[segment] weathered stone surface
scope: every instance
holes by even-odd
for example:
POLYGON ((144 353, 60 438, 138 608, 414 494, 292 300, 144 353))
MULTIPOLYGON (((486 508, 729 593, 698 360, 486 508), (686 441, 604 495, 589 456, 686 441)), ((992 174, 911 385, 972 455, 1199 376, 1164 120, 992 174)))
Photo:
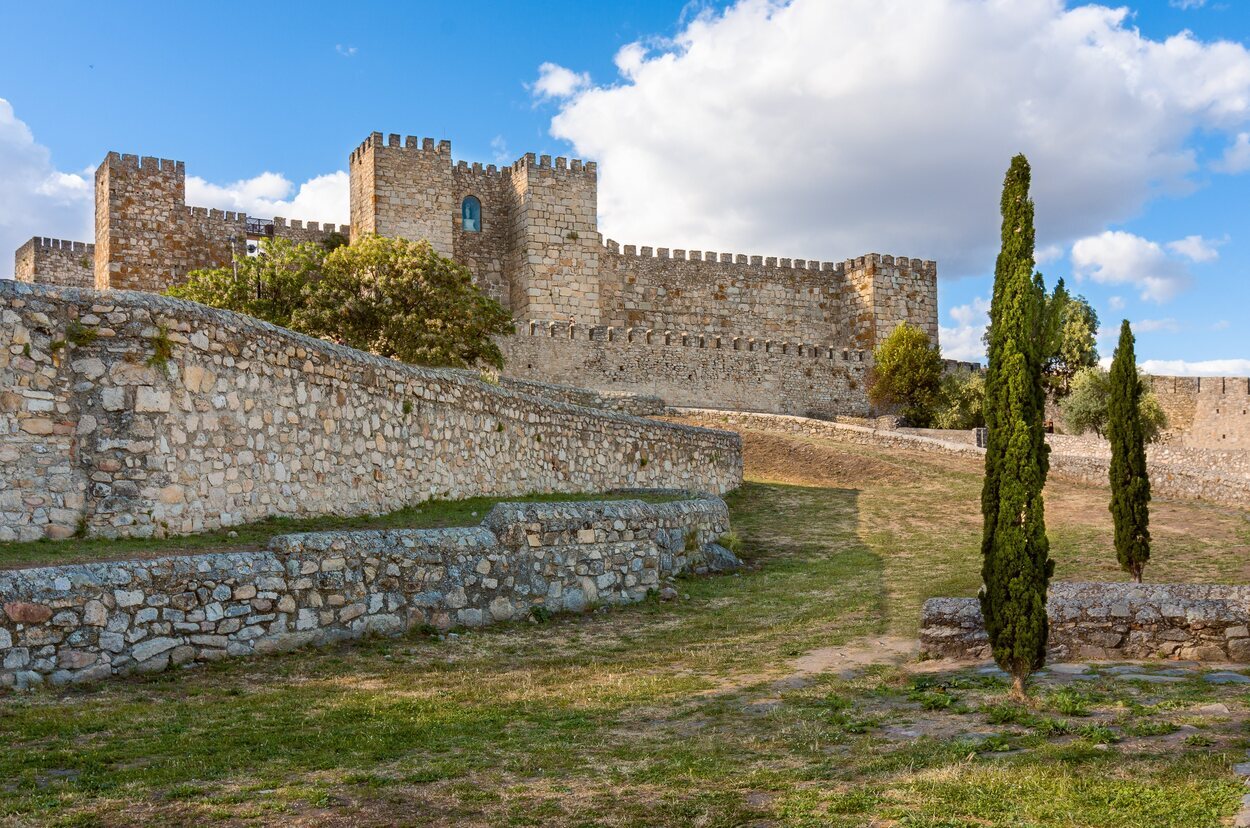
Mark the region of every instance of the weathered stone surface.
POLYGON ((640 600, 666 576, 711 569, 726 556, 715 541, 729 529, 727 506, 716 496, 691 496, 654 505, 637 500, 497 504, 476 528, 313 533, 275 537, 267 550, 17 570, 0 572, 0 599, 6 614, 0 621, 0 684, 25 687, 44 678, 60 685, 134 671, 155 671, 193 662, 271 652, 372 634, 393 635, 420 624, 472 626, 525 618, 534 605, 553 611, 583 611, 593 602, 620 603, 640 600))
MULTIPOLYGON (((1059 662, 1091 658, 1105 660, 1167 658, 1207 662, 1250 662, 1250 640, 1238 635, 1250 621, 1250 586, 1112 583, 1053 583, 1050 588, 1047 609, 1050 627, 1048 661, 1059 662)), ((978 601, 974 598, 934 598, 924 602, 920 629, 921 651, 931 656, 976 659, 986 658, 989 648, 978 601)), ((1138 669, 1130 666, 1107 671, 1139 679, 1138 669)), ((1160 675, 1146 680, 1169 679, 1182 680, 1179 676, 1160 675)))
POLYGON ((29 339, 30 355, 0 363, 0 450, 7 459, 0 464, 0 541, 69 536, 80 529, 99 537, 146 537, 190 533, 278 515, 363 514, 389 511, 430 498, 610 490, 625 487, 674 488, 722 493, 741 481, 741 441, 736 435, 581 407, 483 382, 474 373, 418 368, 303 336, 241 316, 153 294, 57 288, 0 280, 0 354, 11 354, 19 335, 29 339), (151 360, 156 343, 171 351, 163 364, 151 360), (60 347, 72 348, 72 359, 51 359, 60 347), (110 308, 100 316, 85 312, 96 305, 110 308), (73 335, 79 344, 52 348, 73 335), (95 332, 99 338, 83 337, 79 328, 95 332))

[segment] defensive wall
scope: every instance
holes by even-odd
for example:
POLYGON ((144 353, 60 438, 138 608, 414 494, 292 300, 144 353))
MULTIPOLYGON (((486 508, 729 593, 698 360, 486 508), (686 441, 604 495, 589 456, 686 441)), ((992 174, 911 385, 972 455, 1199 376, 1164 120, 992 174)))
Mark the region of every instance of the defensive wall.
POLYGON ((1173 442, 1185 447, 1250 451, 1250 377, 1186 377, 1152 376, 1152 387, 1169 420, 1169 434, 1173 442))
POLYGON ((0 574, 0 687, 75 683, 235 656, 247 656, 375 634, 394 635, 424 624, 445 628, 529 618, 532 608, 580 612, 593 605, 639 601, 665 577, 735 565, 736 559, 715 543, 729 528, 727 508, 718 497, 706 496, 655 504, 634 500, 570 503, 506 503, 496 505, 478 527, 452 529, 327 532, 276 537, 266 550, 17 570, 0 574))
POLYGON ((539 381, 558 380, 608 395, 637 394, 655 395, 674 406, 693 406, 816 416, 843 414, 868 416, 866 385, 872 354, 863 351, 751 337, 736 337, 660 330, 532 321, 518 324, 516 335, 499 339, 508 376, 539 381))
MULTIPOLYGON (((1047 603, 1049 630, 1047 662, 1170 658, 1211 662, 1250 662, 1250 586, 1183 584, 1082 583, 1061 582, 1050 585, 1047 603)), ((931 598, 923 604, 920 628, 921 653, 926 656, 981 660, 991 656, 978 598, 931 598)))
POLYGON ((618 488, 675 488, 720 493, 738 486, 743 470, 738 436, 574 406, 516 392, 455 372, 421 369, 290 332, 255 319, 149 293, 52 288, 9 281, 0 285, 0 540, 64 537, 76 531, 112 537, 181 534, 279 515, 382 513, 432 497, 599 491, 618 488))
POLYGON ((15 256, 15 279, 24 282, 87 288, 94 287, 94 245, 81 242, 41 237, 34 237, 17 249, 15 256))

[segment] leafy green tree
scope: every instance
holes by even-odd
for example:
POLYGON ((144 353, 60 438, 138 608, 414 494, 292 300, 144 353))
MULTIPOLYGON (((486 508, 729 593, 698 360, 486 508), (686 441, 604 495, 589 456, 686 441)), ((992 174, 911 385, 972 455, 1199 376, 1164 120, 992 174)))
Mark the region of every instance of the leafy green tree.
POLYGON ((313 243, 297 243, 281 238, 262 240, 260 255, 240 258, 230 267, 190 271, 186 283, 170 287, 167 295, 249 315, 291 329, 293 314, 311 301, 324 264, 326 251, 321 245, 313 243))
POLYGON ((169 289, 169 295, 254 316, 281 326, 391 358, 429 366, 468 367, 480 364, 501 368, 503 356, 492 336, 514 332, 509 312, 479 291, 467 269, 436 253, 428 243, 369 236, 352 245, 308 243, 297 244, 281 239, 263 242, 260 256, 238 260, 232 267, 192 271, 185 284, 169 289))
POLYGON ((868 395, 874 404, 895 407, 910 425, 917 427, 929 427, 938 401, 944 366, 939 349, 920 328, 905 322, 896 327, 874 351, 874 362, 868 395))
MULTIPOLYGON (((1108 432, 1109 408, 1112 384, 1110 374, 1105 370, 1096 366, 1079 370, 1072 380, 1069 394, 1060 402, 1060 409, 1066 431, 1076 434, 1092 432, 1100 436, 1106 436, 1108 432)), ((1144 441, 1148 443, 1155 442, 1167 427, 1166 415, 1151 387, 1149 377, 1138 372, 1142 390, 1138 403, 1139 417, 1144 441)))
POLYGON ((1140 403, 1143 391, 1135 360, 1134 338, 1128 321, 1124 319, 1110 372, 1110 391, 1108 407, 1108 436, 1111 446, 1111 457, 1109 474, 1111 490, 1110 510, 1113 516, 1115 545, 1118 559, 1122 569, 1132 575, 1135 581, 1141 582, 1143 569, 1150 556, 1149 505, 1151 497, 1140 403))
POLYGON ((1048 470, 1048 451, 1042 427, 1045 396, 1042 381, 1045 317, 1045 294, 1040 275, 1034 275, 1034 205, 1029 197, 1030 169, 1025 156, 1014 156, 1005 178, 1001 201, 1002 231, 991 305, 985 411, 988 439, 982 500, 983 522, 981 607, 995 662, 1013 677, 1012 696, 1024 698, 1027 677, 1044 664, 1048 631, 1045 598, 1054 563, 1049 560, 1042 492, 1048 470))
POLYGON ((428 366, 465 367, 481 364, 502 368, 503 356, 492 336, 515 332, 509 312, 485 295, 474 285, 468 269, 436 253, 427 241, 414 242, 403 239, 367 236, 348 246, 339 246, 326 257, 323 276, 315 293, 317 300, 295 313, 293 319, 300 327, 383 356, 428 366))
POLYGON ((1099 320, 1096 312, 1084 296, 1071 296, 1061 278, 1046 301, 1046 320, 1044 373, 1051 388, 1061 397, 1068 393, 1073 376, 1081 369, 1097 365, 1099 357, 1096 342, 1099 320))
POLYGON ((933 421, 935 427, 945 429, 968 429, 984 427, 985 375, 979 371, 955 371, 945 375, 942 380, 940 392, 940 402, 933 421))

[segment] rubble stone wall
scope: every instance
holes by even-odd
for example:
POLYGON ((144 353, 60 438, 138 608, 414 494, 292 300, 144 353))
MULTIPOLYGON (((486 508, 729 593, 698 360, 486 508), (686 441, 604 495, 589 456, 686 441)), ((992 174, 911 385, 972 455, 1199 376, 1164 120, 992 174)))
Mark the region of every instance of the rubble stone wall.
MULTIPOLYGON (((1213 662, 1250 662, 1250 586, 1175 584, 1095 583, 1052 583, 1046 607, 1049 621, 1048 660, 1055 661, 1169 658, 1213 662)), ((968 659, 985 659, 991 655, 977 598, 931 598, 923 605, 920 628, 921 652, 929 656, 968 659)))
POLYGON ((72 287, 91 288, 94 284, 94 244, 41 237, 34 237, 21 246, 15 254, 15 278, 21 282, 61 285, 72 287))
POLYGON ((461 373, 418 368, 296 334, 248 317, 147 293, 52 288, 7 281, 0 286, 0 455, 8 461, 0 466, 0 540, 63 537, 76 531, 111 537, 183 534, 280 515, 383 513, 433 497, 504 496, 537 492, 590 492, 621 488, 675 488, 723 493, 742 481, 741 443, 737 436, 574 406, 515 392, 461 373))
POLYGON ((638 500, 567 503, 508 503, 496 505, 478 527, 453 529, 327 532, 276 537, 267 550, 42 568, 0 572, 0 687, 83 682, 236 656, 247 656, 375 634, 394 635, 420 625, 475 627, 494 622, 526 619, 532 607, 579 612, 595 604, 639 601, 666 576, 718 567, 725 558, 715 542, 729 527, 727 507, 719 498, 707 496, 651 505, 638 500))

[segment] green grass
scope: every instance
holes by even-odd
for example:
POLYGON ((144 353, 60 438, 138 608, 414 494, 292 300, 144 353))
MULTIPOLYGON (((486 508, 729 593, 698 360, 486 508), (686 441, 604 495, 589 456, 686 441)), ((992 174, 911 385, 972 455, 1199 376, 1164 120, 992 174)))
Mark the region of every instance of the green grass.
POLYGON ((60 541, 0 542, 0 569, 165 555, 262 549, 273 536, 290 533, 343 530, 414 528, 434 528, 477 525, 496 503, 640 499, 649 502, 662 502, 678 499, 671 495, 631 494, 622 495, 586 494, 534 494, 511 497, 478 497, 452 501, 432 500, 381 515, 339 516, 330 515, 306 518, 273 517, 260 521, 187 536, 143 539, 72 538, 60 541))
MULTIPOLYGON (((1102 676, 1078 685, 1039 685, 1032 708, 1009 704, 1002 679, 970 670, 932 675, 882 663, 857 672, 796 675, 795 658, 829 648, 859 648, 862 637, 914 633, 919 603, 932 594, 971 594, 977 579, 975 511, 962 502, 976 489, 975 474, 907 459, 909 479, 826 487, 749 483, 728 498, 742 555, 757 567, 735 576, 680 579, 681 599, 503 626, 447 638, 419 634, 118 681, 96 687, 0 697, 0 825, 249 824, 734 826, 748 824, 827 826, 1216 826, 1233 815, 1244 788, 1229 768, 1244 755, 1250 696, 1244 689, 1191 682, 1146 686, 1102 676), (1190 724, 1212 700, 1227 704, 1229 715, 1206 719, 1197 739, 1190 724)), ((386 525, 452 525, 480 520, 491 500, 424 505, 386 525)), ((1227 515, 1195 510, 1187 518, 1195 530, 1217 533, 1227 515)), ((1225 572, 1232 542, 1205 550, 1211 572, 1225 572)), ((321 523, 256 527, 248 542, 321 523)), ((1178 549, 1164 532, 1155 552, 1162 560, 1178 549)), ((1059 564, 1079 573, 1100 567, 1065 558, 1059 564)), ((1059 517, 1055 532, 1088 531, 1059 517)))

